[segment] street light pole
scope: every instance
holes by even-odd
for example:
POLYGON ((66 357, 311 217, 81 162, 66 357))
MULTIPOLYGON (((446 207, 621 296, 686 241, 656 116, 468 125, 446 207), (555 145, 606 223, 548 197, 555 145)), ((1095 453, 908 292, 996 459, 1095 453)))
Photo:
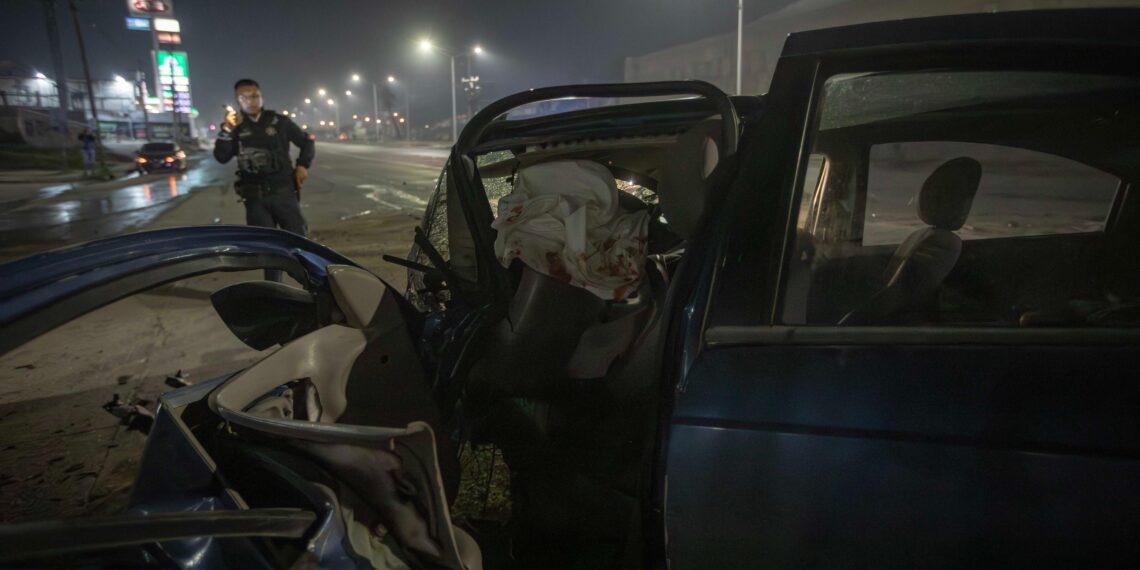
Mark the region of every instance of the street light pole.
POLYGON ((374 109, 373 117, 377 121, 375 127, 377 143, 379 143, 381 135, 380 126, 380 118, 378 108, 378 91, 376 83, 373 80, 372 85, 374 109))
POLYGON ((452 142, 453 144, 457 142, 457 121, 456 98, 455 62, 456 55, 451 54, 451 89, 452 111, 452 142))
POLYGON ((742 67, 743 9, 743 0, 737 0, 737 11, 738 15, 737 38, 736 71, 736 95, 742 95, 742 67))

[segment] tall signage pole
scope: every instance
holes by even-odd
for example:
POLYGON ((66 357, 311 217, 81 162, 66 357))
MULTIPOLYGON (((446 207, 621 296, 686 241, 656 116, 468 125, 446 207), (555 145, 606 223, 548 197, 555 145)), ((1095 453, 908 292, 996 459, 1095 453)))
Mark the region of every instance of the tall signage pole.
POLYGON ((184 51, 174 51, 181 43, 180 24, 173 16, 173 0, 151 3, 145 3, 127 0, 128 17, 126 22, 128 29, 149 31, 151 35, 151 59, 154 82, 154 92, 158 101, 157 113, 171 112, 171 137, 176 141, 183 139, 180 127, 183 112, 192 135, 194 129, 193 112, 186 61, 188 57, 184 51))

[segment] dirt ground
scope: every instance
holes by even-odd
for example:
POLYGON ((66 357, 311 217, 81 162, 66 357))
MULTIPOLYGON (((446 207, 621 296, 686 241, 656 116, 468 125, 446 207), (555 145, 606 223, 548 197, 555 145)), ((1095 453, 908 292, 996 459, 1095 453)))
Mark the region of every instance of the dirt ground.
MULTIPOLYGON (((152 410, 159 395, 167 390, 166 377, 180 371, 192 382, 213 378, 251 363, 262 355, 239 342, 225 327, 208 303, 209 293, 228 283, 260 278, 260 273, 216 273, 168 285, 105 306, 0 357, 0 517, 6 522, 112 513, 124 508, 146 436, 120 425, 117 419, 101 408, 116 394, 129 401, 141 400, 152 410)), ((418 217, 403 211, 389 214, 372 214, 310 228, 311 238, 341 252, 400 289, 406 281, 406 269, 382 261, 381 255, 406 256, 418 217)), ((181 225, 187 216, 199 217, 203 207, 233 199, 223 191, 209 188, 199 192, 145 229, 181 225)), ((240 215, 240 208, 225 208, 227 218, 240 215)), ((222 223, 240 223, 239 219, 222 219, 222 223)))

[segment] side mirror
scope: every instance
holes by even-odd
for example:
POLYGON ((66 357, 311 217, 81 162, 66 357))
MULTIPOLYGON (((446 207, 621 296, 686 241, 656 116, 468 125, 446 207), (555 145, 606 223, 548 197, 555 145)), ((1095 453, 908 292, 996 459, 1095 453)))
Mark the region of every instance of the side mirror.
POLYGON ((263 350, 277 344, 283 344, 319 328, 319 318, 318 305, 313 295, 307 291, 273 281, 252 281, 231 285, 215 291, 211 296, 211 301, 217 313, 239 340, 257 350, 263 350))

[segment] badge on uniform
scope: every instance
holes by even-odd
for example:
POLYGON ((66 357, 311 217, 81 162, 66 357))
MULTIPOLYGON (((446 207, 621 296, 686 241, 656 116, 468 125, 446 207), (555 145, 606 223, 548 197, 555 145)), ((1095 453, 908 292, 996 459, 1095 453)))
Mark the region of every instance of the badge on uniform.
POLYGON ((266 128, 265 133, 270 136, 275 136, 277 133, 276 127, 270 126, 266 128))

